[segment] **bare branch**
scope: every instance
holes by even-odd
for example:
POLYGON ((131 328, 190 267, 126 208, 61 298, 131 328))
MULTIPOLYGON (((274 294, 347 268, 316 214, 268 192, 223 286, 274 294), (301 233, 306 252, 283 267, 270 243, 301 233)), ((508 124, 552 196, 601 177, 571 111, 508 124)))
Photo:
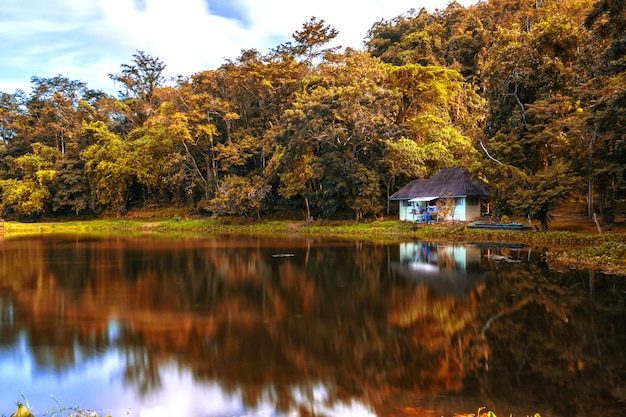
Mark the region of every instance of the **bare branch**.
POLYGON ((481 140, 479 143, 481 147, 487 156, 489 158, 499 164, 503 165, 503 163, 491 156, 481 140))

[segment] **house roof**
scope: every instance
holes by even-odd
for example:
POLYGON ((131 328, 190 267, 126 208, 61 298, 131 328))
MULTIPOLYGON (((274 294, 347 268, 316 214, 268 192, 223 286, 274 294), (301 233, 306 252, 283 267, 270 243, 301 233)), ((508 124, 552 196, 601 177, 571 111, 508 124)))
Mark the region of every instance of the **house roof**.
POLYGON ((435 175, 428 179, 420 179, 414 180, 399 190, 390 197, 391 200, 398 200, 411 199, 423 197, 487 197, 491 195, 488 185, 479 179, 472 179, 470 173, 462 168, 458 167, 442 169, 435 175))

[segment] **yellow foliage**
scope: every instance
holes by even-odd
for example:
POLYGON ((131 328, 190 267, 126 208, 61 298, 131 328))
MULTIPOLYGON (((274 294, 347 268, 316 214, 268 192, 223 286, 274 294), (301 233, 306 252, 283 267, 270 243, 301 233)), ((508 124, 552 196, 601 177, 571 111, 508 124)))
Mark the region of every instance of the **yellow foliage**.
POLYGON ((20 403, 18 406, 17 410, 12 414, 11 413, 11 417, 34 417, 30 410, 20 403))

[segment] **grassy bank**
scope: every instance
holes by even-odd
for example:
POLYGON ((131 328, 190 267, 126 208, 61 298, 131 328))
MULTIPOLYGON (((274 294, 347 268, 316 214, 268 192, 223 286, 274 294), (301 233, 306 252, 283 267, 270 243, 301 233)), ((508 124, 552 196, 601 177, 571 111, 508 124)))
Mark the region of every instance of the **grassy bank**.
POLYGON ((394 240, 412 239, 415 234, 415 229, 411 224, 397 221, 385 221, 368 223, 360 222, 297 222, 282 220, 278 221, 244 222, 237 219, 219 219, 215 218, 197 219, 184 219, 176 217, 167 219, 119 219, 76 221, 45 223, 28 223, 4 222, 4 237, 20 236, 47 233, 126 234, 160 233, 165 234, 193 234, 266 235, 286 236, 294 234, 312 236, 341 237, 371 239, 384 238, 394 240))
MULTIPOLYGON (((245 235, 282 236, 295 235, 359 239, 390 243, 415 239, 433 241, 518 243, 534 246, 549 248, 548 260, 570 268, 593 268, 626 275, 626 234, 618 230, 603 234, 562 230, 547 232, 466 229, 464 224, 438 224, 423 226, 392 220, 365 222, 343 221, 315 221, 311 222, 282 220, 249 222, 236 218, 212 218, 190 219, 175 216, 168 218, 104 219, 81 221, 30 223, 4 222, 4 237, 50 233, 107 234, 125 235, 160 234, 168 236, 245 235)), ((573 230, 583 230, 574 224, 573 230)))

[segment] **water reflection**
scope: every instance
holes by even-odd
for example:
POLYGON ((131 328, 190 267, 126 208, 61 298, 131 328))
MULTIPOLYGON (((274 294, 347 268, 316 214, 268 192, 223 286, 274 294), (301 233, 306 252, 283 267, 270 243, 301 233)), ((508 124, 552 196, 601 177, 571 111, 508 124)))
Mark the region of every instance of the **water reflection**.
POLYGON ((393 269, 399 274, 414 282, 427 286, 435 290, 440 294, 460 297, 468 294, 473 290, 492 273, 482 266, 483 257, 491 250, 475 245, 451 244, 438 244, 419 242, 412 242, 399 244, 400 260, 392 264, 393 269))
POLYGON ((67 405, 87 405, 113 415, 185 414, 175 407, 193 408, 194 415, 295 414, 341 415, 347 412, 382 415, 472 412, 483 404, 500 413, 555 415, 619 415, 626 367, 621 348, 624 342, 624 283, 605 276, 591 281, 585 273, 556 274, 534 258, 542 252, 529 248, 428 244, 417 242, 394 245, 310 239, 223 238, 174 241, 154 238, 115 238, 42 237, 4 241, 0 258, 0 413, 7 413, 6 404, 14 404, 21 390, 41 410, 48 407, 50 393, 67 405))

